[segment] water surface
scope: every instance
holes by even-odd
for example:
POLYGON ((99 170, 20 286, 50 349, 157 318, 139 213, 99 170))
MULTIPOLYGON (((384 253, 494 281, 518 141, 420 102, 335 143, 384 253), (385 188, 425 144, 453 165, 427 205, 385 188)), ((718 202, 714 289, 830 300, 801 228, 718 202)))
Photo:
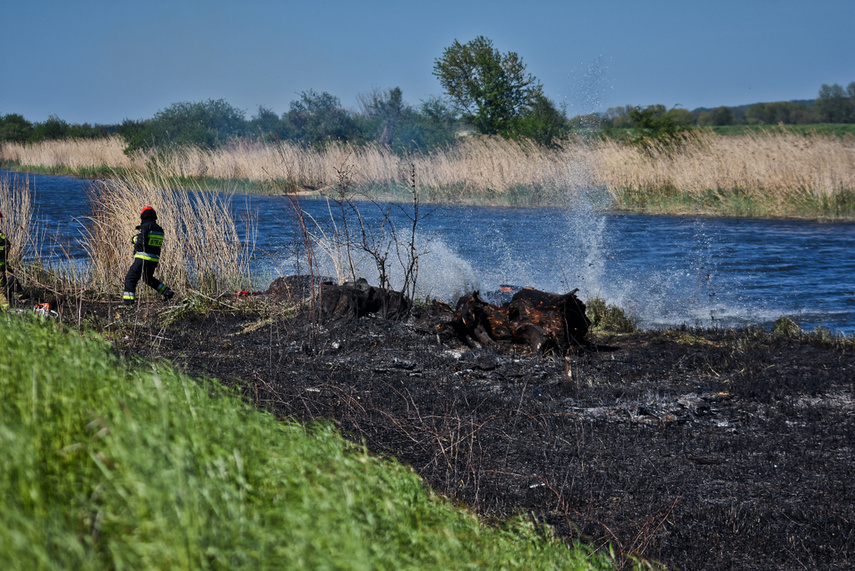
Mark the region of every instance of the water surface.
MULTIPOLYGON (((782 315, 792 316, 803 328, 825 327, 845 334, 855 334, 855 223, 823 223, 808 221, 658 216, 603 213, 582 199, 565 208, 423 207, 417 235, 422 254, 419 266, 419 293, 452 302, 470 290, 492 291, 504 283, 526 285, 557 293, 578 288, 581 299, 599 297, 623 307, 647 328, 677 325, 768 326, 782 315)), ((28 175, 49 255, 70 255, 84 259, 80 230, 89 212, 85 181, 66 177, 28 175)), ((253 269, 269 278, 296 272, 299 245, 290 208, 283 197, 233 197, 230 205, 239 224, 249 219, 257 224, 253 269)), ((325 200, 303 199, 300 206, 330 232, 330 210, 325 200)), ((369 226, 380 224, 380 210, 367 203, 359 207, 369 226)), ((373 282, 377 278, 369 257, 361 255, 359 272, 373 282)), ((407 228, 406 208, 390 208, 398 227, 407 228)), ((321 270, 331 276, 336 270, 327 258, 321 270)))

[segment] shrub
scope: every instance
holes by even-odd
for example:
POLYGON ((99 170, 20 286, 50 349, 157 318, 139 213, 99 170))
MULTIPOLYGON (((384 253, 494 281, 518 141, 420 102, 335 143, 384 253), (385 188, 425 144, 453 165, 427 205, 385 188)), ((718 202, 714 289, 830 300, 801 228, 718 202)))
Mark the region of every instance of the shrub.
POLYGON ((637 331, 637 324, 635 319, 627 315, 624 310, 614 305, 608 304, 601 298, 596 298, 586 301, 587 316, 591 322, 591 327, 597 330, 625 333, 629 333, 637 331))

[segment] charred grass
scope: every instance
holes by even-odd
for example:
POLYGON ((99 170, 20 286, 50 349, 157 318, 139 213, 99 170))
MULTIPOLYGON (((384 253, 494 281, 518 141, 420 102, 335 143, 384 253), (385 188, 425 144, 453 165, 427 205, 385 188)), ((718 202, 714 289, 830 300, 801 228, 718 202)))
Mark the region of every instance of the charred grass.
POLYGON ((373 318, 317 323, 287 304, 251 298, 197 310, 146 306, 117 320, 104 314, 105 329, 128 354, 168 359, 191 374, 213 376, 236 388, 255 406, 301 422, 331 419, 343 433, 379 454, 392 456, 413 467, 435 490, 489 517, 524 513, 551 525, 566 538, 579 538, 596 547, 612 546, 626 565, 639 558, 683 569, 846 569, 855 564, 855 487, 851 480, 855 434, 855 358, 851 342, 806 334, 786 335, 758 330, 676 330, 623 333, 592 332, 588 344, 565 357, 539 357, 511 348, 468 349, 436 326, 444 317, 428 307, 406 323, 373 318))

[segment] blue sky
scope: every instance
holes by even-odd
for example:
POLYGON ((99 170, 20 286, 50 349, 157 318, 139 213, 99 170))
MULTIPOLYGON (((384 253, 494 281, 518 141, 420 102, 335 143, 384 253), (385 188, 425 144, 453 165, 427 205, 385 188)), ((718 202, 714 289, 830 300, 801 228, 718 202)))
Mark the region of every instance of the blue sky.
POLYGON ((815 98, 822 83, 846 86, 855 79, 855 0, 589 0, 330 1, 206 0, 0 0, 0 52, 4 68, 0 85, 0 115, 17 112, 35 123, 53 114, 71 123, 107 124, 150 117, 173 103, 223 99, 252 117, 260 105, 282 114, 303 90, 326 91, 339 98, 345 108, 357 109, 359 95, 398 86, 411 105, 444 93, 432 72, 434 62, 455 39, 464 43, 480 35, 488 37, 501 52, 516 51, 556 105, 565 105, 569 115, 604 110, 610 106, 660 104, 693 108, 815 98))

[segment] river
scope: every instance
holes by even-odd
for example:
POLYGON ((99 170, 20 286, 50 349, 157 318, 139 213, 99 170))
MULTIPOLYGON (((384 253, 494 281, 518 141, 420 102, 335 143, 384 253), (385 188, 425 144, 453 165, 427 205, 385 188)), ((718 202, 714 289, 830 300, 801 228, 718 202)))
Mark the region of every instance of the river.
MULTIPOLYGON (((473 289, 490 292, 507 283, 561 293, 577 288, 582 299, 600 297, 625 309, 644 329, 679 325, 736 327, 746 325, 770 326, 781 315, 791 316, 803 329, 812 330, 819 326, 850 336, 855 333, 855 223, 822 223, 813 221, 659 216, 606 213, 585 200, 576 200, 565 208, 510 208, 421 205, 424 216, 418 226, 419 246, 425 252, 419 260, 418 294, 454 302, 458 296, 473 289)), ((0 173, 0 177, 28 177, 42 233, 43 256, 68 256, 84 260, 80 229, 89 210, 85 181, 67 177, 0 173)), ((270 278, 295 272, 294 221, 285 198, 235 196, 231 202, 236 221, 253 220, 257 226, 253 271, 270 278)), ((323 224, 330 216, 324 199, 302 199, 302 208, 323 224)), ((360 208, 369 221, 378 219, 377 208, 367 203, 360 208)), ((374 280, 368 260, 361 263, 369 282, 374 280)), ((325 264, 323 271, 334 276, 332 264, 325 264)), ((399 223, 407 222, 393 206, 399 223)))

